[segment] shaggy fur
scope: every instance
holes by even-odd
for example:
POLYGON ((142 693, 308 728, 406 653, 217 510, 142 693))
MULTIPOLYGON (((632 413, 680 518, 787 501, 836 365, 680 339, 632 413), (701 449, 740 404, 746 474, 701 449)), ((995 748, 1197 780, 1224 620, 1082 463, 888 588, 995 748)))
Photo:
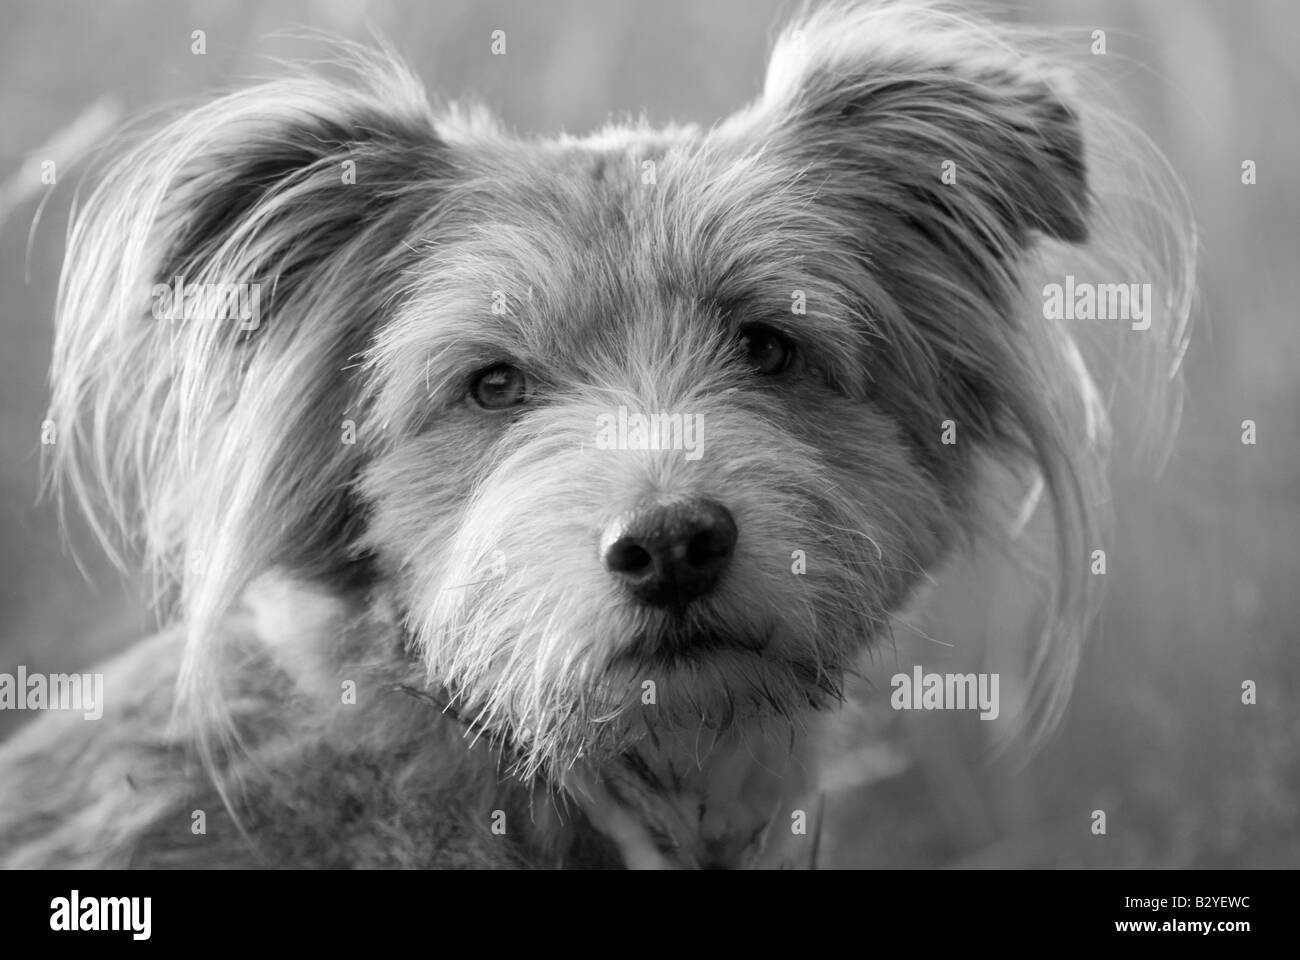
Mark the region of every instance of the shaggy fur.
MULTIPOLYGON (((1154 151, 1073 93, 1069 74, 1035 35, 922 4, 829 5, 802 17, 777 42, 761 99, 710 130, 620 125, 581 139, 517 140, 477 109, 431 109, 417 83, 388 57, 363 57, 343 81, 301 77, 236 93, 187 113, 119 160, 75 219, 61 290, 53 375, 54 477, 123 560, 142 555, 175 626, 108 665, 103 721, 46 717, 0 749, 0 860, 16 866, 740 866, 808 861, 786 826, 815 790, 819 734, 860 654, 880 638, 929 572, 975 538, 1007 539, 1016 512, 1040 504, 1052 530, 1042 635, 1032 643, 1022 726, 1033 735, 1059 718, 1093 600, 1085 563, 1099 539, 1109 387, 1088 371, 1118 354, 1153 358, 1157 382, 1171 378, 1186 331, 1190 222, 1154 151), (631 598, 602 565, 601 535, 629 509, 690 496, 724 504, 739 534, 718 587, 688 606, 654 607, 631 598), (1154 281, 1163 301, 1146 335, 1043 320, 1035 292, 1057 262, 1104 279, 1154 281), (178 275, 190 283, 262 283, 262 323, 155 320, 149 291, 178 275), (704 452, 600 449, 595 424, 618 408, 700 416, 704 452), (528 395, 518 406, 486 411, 470 399, 477 373, 506 362, 524 373, 528 395), (740 339, 758 323, 793 346, 789 369, 765 377, 748 365, 740 339)), ((1010 548, 1039 562, 1024 536, 1010 548)))

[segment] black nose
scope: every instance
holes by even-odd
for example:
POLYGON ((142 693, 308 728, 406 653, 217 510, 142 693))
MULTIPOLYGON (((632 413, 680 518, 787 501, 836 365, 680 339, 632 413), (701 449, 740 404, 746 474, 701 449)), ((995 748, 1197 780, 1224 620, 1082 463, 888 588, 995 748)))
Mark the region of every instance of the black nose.
POLYGON ((602 557, 608 571, 643 602, 658 606, 684 604, 711 591, 719 581, 732 556, 737 538, 737 528, 731 515, 723 506, 711 500, 695 499, 639 508, 622 515, 607 528, 601 542, 602 557))

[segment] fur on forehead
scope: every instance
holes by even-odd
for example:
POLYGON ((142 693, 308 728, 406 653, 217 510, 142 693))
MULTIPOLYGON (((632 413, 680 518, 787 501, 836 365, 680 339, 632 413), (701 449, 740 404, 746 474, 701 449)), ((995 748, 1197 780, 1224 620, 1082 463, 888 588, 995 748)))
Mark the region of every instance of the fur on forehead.
POLYGON ((462 211, 442 237, 428 238, 429 257, 415 275, 411 297, 369 355, 385 385, 382 422, 397 418, 409 383, 437 384, 461 365, 503 357, 543 365, 571 354, 565 341, 605 351, 596 364, 625 350, 619 335, 679 339, 673 327, 689 319, 685 305, 738 307, 737 315, 783 327, 825 358, 826 376, 850 394, 864 395, 872 374, 867 361, 876 346, 881 391, 921 401, 893 412, 913 420, 944 408, 990 425, 993 411, 978 409, 977 401, 995 396, 994 373, 1033 368, 1033 358, 1011 349, 1016 332, 989 314, 1008 312, 1017 261, 1032 230, 1071 241, 1084 238, 1087 201, 1082 142, 1073 114, 1055 95, 1044 63, 1008 51, 1005 36, 977 28, 936 6, 914 4, 828 5, 803 19, 777 42, 761 100, 705 135, 692 128, 611 127, 590 137, 541 144, 512 142, 481 128, 476 137, 453 136, 474 176, 448 189, 447 208, 462 211), (939 165, 947 157, 961 166, 961 189, 940 184, 939 165), (807 314, 791 325, 790 300, 795 290, 808 300, 807 314), (954 366, 973 371, 949 380, 966 393, 945 393, 940 384, 954 366), (489 295, 510 302, 504 314, 488 310, 489 295), (640 179, 646 164, 654 168, 651 184, 640 179))
POLYGON ((801 176, 760 145, 716 144, 706 139, 669 143, 628 138, 615 153, 576 142, 494 154, 478 178, 449 187, 446 203, 456 224, 423 241, 424 258, 411 271, 405 298, 367 355, 384 390, 380 418, 390 423, 415 384, 432 393, 448 378, 502 359, 519 362, 561 382, 617 368, 619 356, 658 356, 666 363, 685 340, 733 333, 742 323, 759 322, 784 329, 832 380, 851 392, 863 392, 863 362, 871 340, 862 302, 837 279, 856 259, 842 225, 814 204, 817 182, 801 176), (795 291, 808 300, 807 313, 793 317, 790 308, 795 291), (654 163, 654 184, 642 182, 642 162, 654 163))

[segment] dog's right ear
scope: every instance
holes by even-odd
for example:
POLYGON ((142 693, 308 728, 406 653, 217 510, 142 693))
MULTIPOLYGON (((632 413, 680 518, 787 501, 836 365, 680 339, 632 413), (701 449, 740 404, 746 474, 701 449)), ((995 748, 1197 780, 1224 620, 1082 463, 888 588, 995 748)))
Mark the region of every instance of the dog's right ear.
POLYGON ((420 238, 435 233, 454 165, 418 81, 385 59, 357 66, 345 83, 305 77, 254 87, 196 108, 138 144, 118 161, 75 217, 60 285, 50 416, 58 429, 51 474, 61 498, 77 499, 117 561, 122 540, 141 551, 170 599, 176 585, 190 624, 214 623, 250 578, 272 563, 311 571, 343 562, 351 527, 348 486, 359 448, 346 435, 355 395, 348 367, 400 291, 420 238), (181 301, 171 295, 182 282, 188 294, 181 301))

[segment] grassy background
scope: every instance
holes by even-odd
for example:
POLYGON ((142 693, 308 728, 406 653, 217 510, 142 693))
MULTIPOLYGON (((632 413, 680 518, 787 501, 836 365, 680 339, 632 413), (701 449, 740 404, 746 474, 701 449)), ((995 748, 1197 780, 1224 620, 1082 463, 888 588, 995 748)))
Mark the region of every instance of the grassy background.
MULTIPOLYGON (((1082 667, 1076 696, 1059 736, 1027 767, 987 759, 969 717, 863 712, 853 747, 838 766, 846 786, 829 802, 826 862, 838 865, 1000 865, 1300 866, 1300 655, 1296 561, 1300 527, 1300 449, 1297 442, 1300 274, 1296 267, 1300 184, 1287 171, 1297 152, 1300 67, 1290 43, 1300 29, 1300 6, 1288 1, 1048 0, 1012 6, 1011 15, 1047 25, 1106 29, 1117 82, 1188 185, 1203 235, 1201 310, 1186 368, 1189 398, 1173 462, 1157 484, 1120 465, 1108 608, 1082 667), (1258 162, 1259 185, 1243 188, 1238 173, 1244 157, 1258 162), (1259 445, 1241 446, 1240 422, 1249 417, 1259 423, 1259 445), (1239 703, 1244 678, 1259 684, 1258 706, 1239 703), (1094 809, 1108 812, 1107 836, 1088 831, 1094 809)), ((769 0, 351 3, 338 0, 0 2, 0 341, 0 669, 81 670, 150 628, 136 585, 109 571, 77 525, 70 532, 92 576, 88 583, 61 546, 52 511, 36 503, 39 431, 45 405, 52 305, 70 199, 81 169, 64 161, 48 198, 28 160, 76 153, 65 134, 88 107, 109 121, 273 70, 267 58, 310 56, 312 44, 274 33, 304 26, 364 40, 369 23, 391 38, 432 88, 452 97, 474 91, 520 132, 591 129, 616 111, 644 109, 652 119, 711 122, 757 93, 770 32, 783 7, 769 0), (493 29, 507 31, 508 56, 487 55, 493 29), (207 56, 189 53, 193 29, 207 31, 207 56)), ((919 640, 899 636, 900 649, 873 660, 872 679, 881 686, 919 640)), ((0 713, 0 736, 23 718, 0 713)))

